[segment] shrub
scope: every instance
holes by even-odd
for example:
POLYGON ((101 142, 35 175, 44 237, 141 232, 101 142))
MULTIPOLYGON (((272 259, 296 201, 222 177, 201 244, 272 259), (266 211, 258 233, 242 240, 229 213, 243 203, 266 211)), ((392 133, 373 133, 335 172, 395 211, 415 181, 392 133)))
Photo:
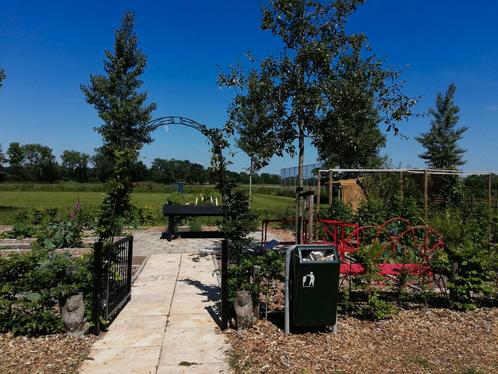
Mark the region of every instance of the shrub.
POLYGON ((40 246, 47 249, 82 247, 82 231, 80 226, 75 221, 69 221, 67 222, 51 223, 42 229, 38 236, 38 240, 37 241, 40 246))
POLYGON ((91 293, 92 287, 91 256, 86 256, 79 258, 73 258, 69 255, 57 253, 51 250, 36 249, 29 252, 16 254, 5 257, 0 257, 0 332, 10 331, 16 335, 37 335, 55 333, 63 330, 64 326, 59 314, 59 309, 64 303, 66 298, 78 292, 83 292, 87 305, 87 317, 91 312, 91 293))
POLYGON ((356 314, 359 318, 375 321, 383 320, 391 318, 398 310, 395 306, 384 300, 380 299, 378 293, 376 292, 369 295, 367 303, 359 308, 356 314))
POLYGON ((350 205, 344 204, 341 199, 336 199, 333 204, 325 213, 325 217, 328 219, 332 219, 347 222, 354 222, 355 220, 354 213, 350 205))
POLYGON ((496 271, 498 267, 498 248, 488 241, 487 225, 482 223, 487 221, 487 216, 480 219, 476 216, 465 216, 456 210, 447 210, 434 218, 434 226, 443 234, 445 242, 445 253, 435 259, 433 264, 434 270, 448 277, 449 281, 450 299, 452 306, 458 309, 471 309, 475 307, 473 301, 477 295, 489 295, 492 291, 492 281, 496 276, 496 271))

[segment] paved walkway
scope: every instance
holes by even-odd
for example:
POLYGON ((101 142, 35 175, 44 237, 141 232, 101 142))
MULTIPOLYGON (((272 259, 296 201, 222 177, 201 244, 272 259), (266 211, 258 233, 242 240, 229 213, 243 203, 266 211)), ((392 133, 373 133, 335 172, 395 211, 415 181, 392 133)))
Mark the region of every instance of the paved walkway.
POLYGON ((187 239, 170 242, 163 240, 159 241, 157 234, 146 233, 135 238, 136 255, 146 255, 151 254, 146 264, 132 288, 132 298, 110 327, 109 331, 93 345, 89 359, 85 361, 80 372, 84 374, 105 373, 228 373, 225 351, 229 348, 215 321, 219 318, 215 304, 219 297, 219 282, 218 275, 212 272, 218 267, 212 251, 216 246, 217 240, 187 239))

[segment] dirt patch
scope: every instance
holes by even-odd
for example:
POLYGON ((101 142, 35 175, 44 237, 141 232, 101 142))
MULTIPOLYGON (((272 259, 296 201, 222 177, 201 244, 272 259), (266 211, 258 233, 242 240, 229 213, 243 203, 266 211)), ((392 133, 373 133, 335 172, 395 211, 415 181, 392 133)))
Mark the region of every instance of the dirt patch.
POLYGON ((5 374, 42 373, 58 374, 59 373, 73 373, 77 372, 77 368, 89 353, 91 345, 98 338, 92 335, 81 338, 79 338, 64 334, 58 334, 39 337, 14 337, 10 334, 0 334, 0 350, 1 354, 0 365, 0 373, 5 374))
POLYGON ((231 342, 232 349, 230 361, 236 373, 331 373, 335 372, 354 373, 378 373, 382 372, 403 373, 457 373, 498 372, 498 308, 461 313, 443 309, 402 311, 391 320, 379 322, 362 321, 355 318, 346 318, 339 321, 338 334, 324 333, 309 333, 285 335, 283 331, 270 322, 262 321, 245 334, 238 334, 232 330, 227 333, 231 342))
POLYGON ((7 232, 12 230, 12 226, 8 225, 0 225, 0 234, 6 232, 7 232))

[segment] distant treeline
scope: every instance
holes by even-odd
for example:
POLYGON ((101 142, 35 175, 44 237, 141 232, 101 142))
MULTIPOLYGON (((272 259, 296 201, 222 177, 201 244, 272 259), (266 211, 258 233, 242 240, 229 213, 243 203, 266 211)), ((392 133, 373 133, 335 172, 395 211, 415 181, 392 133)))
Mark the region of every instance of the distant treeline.
MULTIPOLYGON (((61 155, 61 163, 57 162, 51 148, 38 144, 23 144, 12 142, 4 154, 0 147, 0 181, 50 183, 60 181, 75 181, 83 183, 90 182, 105 182, 110 173, 111 165, 102 148, 96 148, 94 156, 73 150, 64 150, 61 155)), ((141 160, 130 166, 133 170, 135 182, 150 181, 166 184, 177 182, 184 182, 188 184, 215 184, 219 180, 216 171, 211 167, 206 168, 202 165, 185 160, 165 159, 156 158, 148 168, 141 160)), ((254 174, 253 175, 253 184, 279 184, 281 179, 278 175, 266 173, 254 174)), ((228 171, 229 175, 235 182, 245 184, 249 183, 249 174, 245 172, 238 172, 228 171)))

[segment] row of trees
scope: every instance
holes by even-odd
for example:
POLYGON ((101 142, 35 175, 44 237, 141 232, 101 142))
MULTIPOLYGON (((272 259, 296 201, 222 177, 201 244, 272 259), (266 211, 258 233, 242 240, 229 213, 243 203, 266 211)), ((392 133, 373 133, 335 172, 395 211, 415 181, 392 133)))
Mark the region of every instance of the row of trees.
MULTIPOLYGON (((108 180, 113 161, 101 148, 97 148, 95 154, 91 155, 73 150, 64 150, 61 155, 61 163, 57 162, 51 148, 40 144, 23 144, 14 142, 9 145, 5 155, 0 151, 0 178, 4 180, 17 181, 50 182, 61 180, 71 180, 81 182, 99 181, 104 182, 108 180)), ((217 183, 218 177, 212 167, 205 168, 203 165, 186 160, 164 159, 156 158, 149 167, 139 160, 134 160, 130 165, 131 177, 133 181, 152 181, 167 184, 179 181, 194 184, 217 183)), ((274 174, 262 173, 253 175, 253 183, 260 184, 280 184, 280 177, 274 174)), ((237 172, 229 171, 230 176, 239 183, 249 183, 249 174, 245 172, 237 172)))

